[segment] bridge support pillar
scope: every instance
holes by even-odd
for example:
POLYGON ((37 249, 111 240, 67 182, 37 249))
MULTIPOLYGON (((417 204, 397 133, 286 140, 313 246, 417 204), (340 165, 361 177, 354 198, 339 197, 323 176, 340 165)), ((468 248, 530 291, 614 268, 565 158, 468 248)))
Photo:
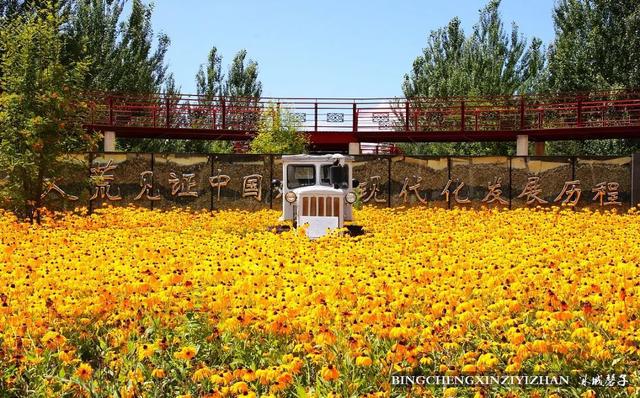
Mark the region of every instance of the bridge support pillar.
POLYGON ((640 206, 640 153, 634 153, 632 156, 632 162, 631 185, 631 206, 634 207, 638 205, 640 206))
POLYGON ((104 152, 115 152, 116 135, 114 131, 104 131, 103 136, 104 134, 104 146, 103 148, 104 152))
POLYGON ((545 141, 536 141, 535 146, 535 156, 544 156, 545 154, 545 141))
POLYGON ((528 156, 528 135, 517 135, 516 150, 516 155, 519 156, 528 156))
POLYGON ((348 152, 349 155, 357 155, 361 153, 361 149, 359 141, 354 143, 349 143, 348 152))

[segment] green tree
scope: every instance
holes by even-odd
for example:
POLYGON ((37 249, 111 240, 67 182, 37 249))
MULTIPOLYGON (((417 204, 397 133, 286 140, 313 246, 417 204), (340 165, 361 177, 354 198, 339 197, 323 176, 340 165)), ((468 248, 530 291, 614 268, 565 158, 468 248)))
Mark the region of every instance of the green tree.
POLYGON ((0 61, 4 73, 0 79, 0 169, 7 173, 6 182, 1 186, 3 198, 9 198, 11 208, 38 220, 45 179, 55 177, 63 165, 60 156, 68 151, 89 150, 95 142, 92 135, 85 133, 79 123, 86 106, 78 97, 87 69, 87 62, 82 61, 66 64, 62 62, 64 43, 58 29, 64 23, 56 8, 49 4, 33 14, 24 14, 4 23, 0 28, 0 39, 4 49, 0 61))
MULTIPOLYGON (((140 152, 153 152, 157 153, 166 152, 185 152, 185 140, 153 138, 154 139, 121 139, 120 146, 129 146, 140 152)), ((165 80, 165 84, 162 93, 165 99, 162 103, 162 106, 167 106, 171 109, 175 109, 180 101, 180 88, 176 86, 175 78, 171 72, 165 80)), ((168 119, 167 124, 177 129, 188 124, 186 115, 176 112, 168 112, 169 121, 168 119)), ((163 119, 162 123, 165 123, 163 119)))
MULTIPOLYGON (((143 94, 154 93, 160 91, 165 77, 167 67, 163 61, 170 42, 168 36, 160 34, 155 51, 152 51, 153 45, 153 33, 151 25, 152 5, 145 6, 141 0, 133 0, 132 9, 128 19, 121 24, 121 41, 116 45, 113 67, 110 75, 109 90, 131 94, 139 93, 143 94)), ((173 148, 165 146, 157 147, 158 140, 142 139, 140 140, 118 140, 117 144, 121 150, 146 152, 159 151, 169 151, 173 148)))
MULTIPOLYGON (((556 36, 549 49, 548 82, 548 89, 554 93, 581 92, 587 96, 591 92, 614 90, 625 88, 640 88, 640 69, 638 62, 640 55, 640 4, 635 0, 560 0, 554 5, 553 18, 556 36)), ((548 144, 548 154, 581 155, 605 155, 626 154, 640 150, 639 140, 616 139, 614 140, 598 140, 554 142, 548 144)))
POLYGON ((250 143, 250 152, 261 154, 293 154, 305 152, 308 144, 308 138, 305 133, 301 132, 301 126, 292 113, 285 109, 280 108, 277 104, 271 104, 262 111, 258 125, 258 130, 257 134, 250 143))
POLYGON ((214 102, 223 93, 223 84, 224 76, 222 72, 222 57, 218 52, 217 48, 213 46, 209 53, 205 70, 204 65, 201 65, 196 76, 196 87, 198 95, 204 97, 204 100, 214 102))
POLYGON ((69 61, 89 57, 92 61, 87 72, 84 84, 85 89, 91 91, 110 91, 123 86, 116 79, 120 72, 115 71, 116 66, 122 64, 119 60, 120 22, 125 0, 80 0, 75 3, 69 22, 65 25, 64 33, 67 38, 65 52, 69 61))
POLYGON ((160 91, 165 81, 166 75, 165 55, 171 42, 166 34, 158 34, 156 43, 151 23, 153 5, 144 5, 141 0, 133 0, 130 13, 125 19, 122 14, 126 0, 75 0, 73 5, 69 20, 63 27, 63 32, 66 37, 65 53, 69 61, 88 58, 92 61, 85 80, 84 88, 89 91, 112 91, 126 93, 155 93, 160 91))
POLYGON ((37 2, 32 1, 18 0, 0 0, 0 18, 7 19, 12 19, 18 16, 26 13, 30 11, 33 7, 37 5, 37 2))
MULTIPOLYGON (((85 91, 92 92, 96 91, 115 92, 131 94, 147 94, 160 92, 166 79, 165 55, 170 43, 169 37, 164 34, 158 35, 156 43, 151 23, 153 5, 144 5, 141 0, 133 0, 130 14, 124 20, 122 14, 125 0, 77 0, 68 24, 64 26, 63 32, 67 37, 66 56, 69 62, 87 58, 92 61, 83 87, 85 91)), ((166 140, 138 139, 118 139, 117 147, 126 151, 173 151, 178 145, 166 140)), ((158 101, 158 107, 165 106, 158 101)))
MULTIPOLYGON (((222 72, 222 57, 215 46, 209 52, 206 65, 201 65, 196 77, 196 85, 198 97, 198 108, 210 109, 212 106, 222 110, 224 100, 226 129, 250 131, 255 130, 260 109, 259 101, 262 91, 262 84, 258 79, 258 64, 252 60, 247 60, 247 50, 240 50, 233 59, 228 71, 226 78, 222 72)), ((185 144, 185 150, 196 152, 221 153, 233 153, 234 144, 229 141, 205 141, 187 140, 185 144)), ((211 120, 214 116, 209 112, 199 109, 190 111, 190 120, 192 124, 207 126, 213 124, 221 125, 222 113, 215 114, 216 120, 211 120)))
POLYGON ((535 37, 527 48, 525 38, 519 34, 517 26, 514 22, 510 33, 506 33, 499 12, 500 0, 492 0, 484 9, 480 10, 479 19, 470 36, 466 36, 457 17, 452 19, 447 26, 432 32, 422 54, 414 60, 411 72, 404 77, 403 92, 406 98, 488 95, 507 95, 520 94, 532 89, 532 82, 539 77, 544 67, 545 59, 542 42, 535 37))
POLYGON ((170 42, 169 37, 163 33, 159 35, 155 50, 153 40, 154 36, 151 24, 153 5, 145 6, 141 0, 133 0, 130 17, 122 26, 122 39, 117 48, 118 55, 116 62, 111 90, 126 92, 152 93, 160 91, 165 78, 167 67, 164 61, 170 42))
MULTIPOLYGON (((432 32, 421 55, 416 58, 409 74, 405 75, 402 88, 404 95, 411 101, 413 108, 422 106, 421 98, 435 98, 455 96, 514 95, 536 91, 541 83, 545 62, 544 49, 540 40, 535 37, 527 47, 526 41, 519 32, 517 25, 513 23, 510 32, 506 32, 499 13, 500 0, 492 0, 479 12, 479 20, 469 36, 465 35, 458 18, 452 19, 447 26, 432 32)), ((406 153, 455 154, 475 155, 488 153, 495 154, 509 154, 514 152, 515 143, 444 143, 423 145, 405 144, 400 145, 406 153)))
POLYGON ((246 60, 247 53, 246 50, 240 50, 235 56, 229 69, 228 76, 224 86, 224 95, 236 98, 241 98, 260 99, 262 92, 262 84, 258 79, 258 63, 250 59, 246 60))
POLYGON ((633 88, 640 86, 640 68, 637 61, 640 56, 640 3, 635 0, 561 0, 556 3, 553 13, 553 18, 556 35, 554 41, 549 50, 549 86, 553 91, 560 92, 603 90, 622 87, 633 88))
POLYGON ((464 94, 470 90, 470 82, 469 75, 465 74, 463 66, 466 49, 466 38, 461 27, 461 23, 458 18, 454 18, 449 23, 447 27, 432 31, 427 42, 427 47, 423 49, 423 53, 414 60, 410 74, 405 75, 402 89, 406 98, 423 97, 443 97, 464 94))
POLYGON ((73 0, 53 0, 49 1, 35 0, 0 0, 0 19, 10 20, 27 14, 38 14, 38 11, 45 10, 51 5, 63 16, 67 16, 73 0))
MULTIPOLYGON (((86 91, 113 91, 131 93, 152 93, 159 92, 165 80, 167 68, 164 59, 171 40, 164 34, 158 35, 155 44, 151 21, 153 5, 146 5, 140 0, 133 0, 130 15, 124 20, 122 14, 125 0, 58 0, 50 2, 61 17, 59 30, 63 36, 64 45, 62 62, 71 64, 80 60, 91 60, 83 87, 86 91)), ((30 14, 38 15, 38 10, 50 3, 36 0, 0 0, 0 21, 9 21, 19 16, 30 14)))
MULTIPOLYGON (((67 16, 70 10, 71 0, 58 0, 52 1, 30 0, 0 0, 0 27, 19 17, 23 17, 31 14, 37 18, 43 14, 38 11, 46 10, 50 6, 55 8, 60 17, 67 16)), ((0 46, 0 58, 4 50, 3 46, 0 46)), ((3 73, 1 66, 0 68, 0 79, 3 73)))
MULTIPOLYGON (((173 73, 170 73, 167 78, 163 89, 163 93, 168 102, 168 106, 172 109, 178 106, 180 101, 181 95, 181 88, 176 85, 175 79, 173 73)), ((184 126, 188 123, 185 115, 181 114, 177 114, 174 112, 169 112, 169 116, 168 125, 177 127, 184 126)))
POLYGON ((0 18, 8 18, 19 13, 22 7, 22 1, 14 0, 0 0, 0 18))
MULTIPOLYGON (((222 72, 222 57, 218 52, 217 48, 213 46, 209 53, 206 65, 201 65, 196 76, 196 88, 198 96, 198 106, 208 110, 214 107, 221 108, 220 97, 223 91, 223 86, 224 76, 222 72)), ((185 145, 185 151, 189 152, 210 153, 229 153, 233 152, 233 146, 231 142, 227 141, 186 140, 185 145)), ((190 114, 191 124, 208 126, 221 123, 221 114, 214 115, 207 111, 196 110, 190 114), (213 120, 214 116, 217 120, 213 120)))
POLYGON ((226 120, 228 128, 236 130, 243 130, 247 131, 255 129, 259 113, 259 102, 262 92, 262 84, 258 79, 258 65, 256 61, 246 59, 247 54, 246 50, 241 50, 235 55, 229 68, 226 80, 224 84, 223 92, 226 98, 227 104, 226 108, 227 112, 226 120))

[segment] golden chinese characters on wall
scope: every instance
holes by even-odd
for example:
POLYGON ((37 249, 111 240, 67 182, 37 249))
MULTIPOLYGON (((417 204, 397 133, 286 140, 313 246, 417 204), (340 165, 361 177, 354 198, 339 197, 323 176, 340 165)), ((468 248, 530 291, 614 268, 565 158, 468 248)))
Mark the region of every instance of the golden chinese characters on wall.
MULTIPOLYGON (((115 179, 113 175, 104 173, 118 168, 110 162, 106 165, 108 166, 92 168, 92 179, 95 191, 90 200, 101 199, 105 199, 109 201, 114 201, 123 199, 120 195, 114 195, 110 193, 111 189, 115 179)), ((195 175, 192 173, 185 173, 171 172, 168 181, 171 187, 171 196, 187 196, 198 197, 199 193, 192 189, 198 185, 194 180, 195 175)), ((253 174, 242 178, 242 198, 252 198, 259 202, 262 201, 262 175, 258 174, 253 174)), ((147 170, 140 173, 140 192, 132 199, 135 201, 143 198, 154 201, 162 199, 156 189, 156 194, 152 193, 154 188, 153 175, 153 171, 147 170)), ((216 189, 217 194, 216 200, 220 201, 220 193, 223 188, 227 186, 231 179, 228 175, 220 174, 221 170, 218 168, 218 174, 214 176, 209 177, 209 183, 212 188, 216 189)), ((48 182, 47 189, 43 195, 44 198, 51 191, 55 191, 68 200, 76 200, 77 198, 64 192, 52 182, 48 182)))
MULTIPOLYGON (((385 159, 377 159, 380 167, 367 169, 364 161, 357 191, 362 204, 400 206, 411 205, 424 206, 519 207, 551 206, 555 205, 608 208, 629 206, 630 168, 627 164, 587 163, 590 159, 582 159, 582 167, 571 174, 571 162, 541 161, 550 166, 546 169, 536 168, 531 159, 522 167, 504 167, 503 163, 481 164, 482 173, 476 173, 476 162, 468 162, 466 170, 454 170, 445 161, 416 163, 406 163, 396 172, 385 173, 385 159)), ((272 204, 272 208, 279 208, 282 200, 281 186, 264 183, 275 177, 275 160, 266 156, 237 161, 231 156, 215 163, 206 156, 175 158, 154 162, 152 155, 121 154, 117 156, 106 155, 94 159, 90 168, 85 161, 84 184, 77 184, 78 178, 71 184, 66 177, 45 176, 42 197, 46 203, 68 202, 70 206, 81 206, 89 201, 96 207, 103 203, 110 203, 121 206, 131 204, 163 208, 183 205, 198 208, 244 208, 255 209, 272 204)))
MULTIPOLYGON (((616 182, 600 182, 591 191, 596 193, 592 200, 601 206, 622 205, 618 198, 619 194, 618 190, 620 184, 616 182)), ((553 202, 575 207, 580 200, 582 191, 580 180, 566 181, 553 202)), ((542 192, 540 185, 540 177, 535 176, 529 178, 525 187, 517 197, 526 199, 527 205, 549 203, 539 197, 542 192)), ((451 198, 457 204, 467 204, 472 202, 460 192, 466 184, 459 179, 455 181, 449 179, 441 194, 447 203, 451 198)), ((494 181, 487 184, 487 194, 480 202, 488 204, 497 203, 504 205, 509 203, 508 199, 503 196, 502 188, 502 180, 499 176, 494 181)), ((409 195, 415 195, 420 203, 426 204, 427 200, 419 193, 421 177, 413 176, 415 184, 409 185, 410 178, 405 178, 403 187, 398 196, 406 203, 409 195)), ((369 198, 364 196, 363 202, 369 198)))

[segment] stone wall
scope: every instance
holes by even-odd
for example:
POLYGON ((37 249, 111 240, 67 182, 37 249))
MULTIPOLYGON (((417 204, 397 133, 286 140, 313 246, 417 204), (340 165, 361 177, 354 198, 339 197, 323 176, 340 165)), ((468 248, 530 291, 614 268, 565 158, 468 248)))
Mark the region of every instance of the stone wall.
MULTIPOLYGON (((628 209, 631 205, 633 188, 632 173, 633 165, 632 156, 620 157, 455 157, 356 155, 352 175, 360 182, 361 200, 366 205, 383 207, 418 206, 447 208, 458 207, 493 207, 510 208, 560 205, 575 202, 576 207, 628 209)), ((88 207, 91 211, 109 203, 115 206, 133 205, 156 209, 169 209, 173 207, 188 207, 193 210, 209 210, 226 209, 257 210, 265 208, 280 208, 282 199, 272 187, 272 179, 282 180, 282 161, 279 155, 219 154, 215 155, 120 153, 67 154, 63 160, 67 166, 63 176, 49 176, 52 185, 45 198, 45 204, 53 210, 68 210, 78 207, 88 207)))

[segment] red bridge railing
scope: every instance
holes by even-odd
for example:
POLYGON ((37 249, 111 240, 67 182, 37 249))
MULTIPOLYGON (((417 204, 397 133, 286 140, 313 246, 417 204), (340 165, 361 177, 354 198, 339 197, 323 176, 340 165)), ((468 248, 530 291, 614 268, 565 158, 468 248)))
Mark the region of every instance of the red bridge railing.
POLYGON ((239 98, 221 97, 209 98, 193 95, 116 95, 105 93, 88 95, 89 111, 85 124, 96 129, 138 128, 143 129, 229 131, 243 132, 249 135, 256 131, 258 120, 267 107, 272 106, 287 109, 299 123, 301 130, 308 132, 358 133, 393 132, 398 135, 402 133, 429 133, 510 132, 640 126, 640 92, 616 91, 584 94, 515 96, 511 97, 423 98, 328 98, 320 99, 298 98, 239 98))

